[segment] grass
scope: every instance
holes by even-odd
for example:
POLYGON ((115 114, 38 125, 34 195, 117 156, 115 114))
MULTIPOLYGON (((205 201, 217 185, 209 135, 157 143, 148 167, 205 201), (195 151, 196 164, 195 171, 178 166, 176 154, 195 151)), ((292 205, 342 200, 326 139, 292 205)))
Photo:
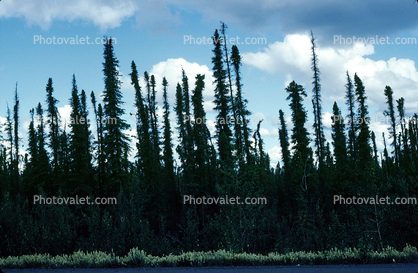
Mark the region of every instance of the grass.
POLYGON ((99 251, 89 252, 77 251, 70 255, 62 255, 52 256, 48 254, 25 255, 17 257, 0 258, 0 268, 94 268, 117 267, 173 267, 188 266, 192 267, 205 266, 238 266, 283 265, 298 265, 348 264, 383 263, 399 263, 418 262, 418 252, 416 247, 407 245, 401 252, 391 247, 387 247, 382 251, 365 252, 360 249, 350 248, 342 250, 334 249, 322 252, 290 252, 285 254, 271 253, 267 255, 243 253, 234 253, 223 250, 204 252, 188 252, 177 255, 157 256, 147 255, 145 251, 134 248, 125 256, 121 257, 99 251))

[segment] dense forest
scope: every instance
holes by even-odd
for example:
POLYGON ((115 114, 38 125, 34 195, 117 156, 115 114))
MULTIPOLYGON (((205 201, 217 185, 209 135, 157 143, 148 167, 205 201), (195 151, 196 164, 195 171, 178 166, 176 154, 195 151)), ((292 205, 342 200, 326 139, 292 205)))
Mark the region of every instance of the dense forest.
POLYGON ((417 114, 406 118, 403 98, 396 100, 390 86, 381 91, 387 100, 388 135, 382 135, 385 146, 382 154, 376 149, 376 136, 370 127, 366 88, 358 75, 347 72, 345 91, 346 105, 333 105, 332 139, 325 139, 321 94, 320 69, 314 36, 311 32, 311 54, 312 86, 304 87, 293 81, 285 88, 289 109, 277 109, 279 118, 278 131, 282 157, 276 168, 272 168, 260 134, 261 120, 254 129, 248 122, 251 114, 244 96, 241 75, 241 57, 238 47, 223 43, 226 28, 223 23, 213 34, 212 60, 215 91, 216 131, 213 136, 204 121, 206 117, 204 106, 205 76, 199 74, 192 80, 180 69, 183 80, 175 85, 175 105, 169 105, 167 80, 157 83, 154 76, 146 72, 140 77, 136 62, 132 61, 130 77, 135 93, 136 136, 132 140, 136 147, 131 147, 122 94, 118 61, 111 38, 105 38, 103 57, 104 92, 101 98, 78 89, 75 75, 72 76, 72 88, 69 92, 72 122, 65 127, 58 111, 52 78, 47 79, 45 99, 30 109, 27 150, 23 151, 19 130, 21 126, 18 90, 16 85, 14 104, 6 111, 7 122, 1 125, 0 186, 0 256, 41 253, 68 254, 78 250, 91 251, 95 250, 124 255, 136 247, 154 255, 223 249, 234 252, 261 253, 355 247, 365 251, 381 250, 389 245, 398 249, 418 243, 418 215, 416 205, 347 205, 333 203, 333 196, 367 196, 413 197, 418 191, 418 137, 417 114), (117 205, 41 205, 33 203, 34 195, 72 197, 78 196, 117 197, 117 205), (183 195, 214 197, 234 196, 247 197, 264 197, 269 201, 263 205, 203 205, 183 203, 183 195), (163 116, 158 116, 157 96, 163 97, 163 116), (304 103, 309 97, 313 106, 312 116, 305 108, 304 103), (308 115, 314 122, 313 128, 307 128, 308 115), (82 122, 94 115, 94 123, 82 122), (194 90, 189 89, 190 80, 195 82, 194 90), (291 116, 292 123, 286 124, 286 115, 291 116), (176 124, 170 124, 171 116, 175 117, 176 124))

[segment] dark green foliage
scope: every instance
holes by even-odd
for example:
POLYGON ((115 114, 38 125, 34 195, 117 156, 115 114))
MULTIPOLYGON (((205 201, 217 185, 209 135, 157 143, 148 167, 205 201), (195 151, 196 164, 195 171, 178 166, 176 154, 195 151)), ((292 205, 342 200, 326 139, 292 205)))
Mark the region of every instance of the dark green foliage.
POLYGON ((9 176, 6 183, 8 189, 12 188, 13 180, 13 176, 14 172, 13 170, 15 166, 14 161, 13 150, 14 146, 14 142, 13 135, 14 137, 13 130, 13 126, 12 119, 9 107, 7 104, 7 113, 5 127, 5 131, 7 135, 7 142, 8 142, 6 150, 6 159, 8 156, 8 165, 6 169, 9 174, 9 176))
POLYGON ((160 146, 159 148, 160 143, 158 125, 157 109, 156 96, 156 84, 154 75, 149 76, 147 72, 145 72, 144 77, 147 88, 147 96, 148 108, 150 120, 149 119, 151 131, 152 146, 154 154, 154 160, 158 161, 160 155, 159 150, 160 152, 160 146))
MULTIPOLYGON (((396 100, 399 120, 401 130, 398 136, 400 136, 400 140, 399 142, 400 144, 398 148, 399 160, 401 164, 401 166, 405 171, 409 173, 411 172, 411 168, 410 147, 408 143, 408 136, 407 138, 408 132, 407 134, 408 129, 406 126, 405 110, 405 106, 404 105, 405 101, 403 97, 399 98, 401 99, 396 100)), ((412 127, 409 128, 412 129, 412 127)))
MULTIPOLYGON (((356 141, 356 147, 358 151, 358 160, 359 166, 370 166, 372 159, 370 143, 370 132, 369 125, 370 119, 368 115, 368 107, 366 103, 367 97, 365 93, 365 88, 360 78, 355 73, 354 79, 354 83, 356 88, 356 92, 358 107, 356 130, 358 131, 358 135, 356 141)), ((362 174, 370 173, 366 171, 362 174)))
POLYGON ((240 71, 240 66, 242 65, 241 58, 237 45, 233 45, 232 48, 231 59, 232 65, 234 69, 235 77, 236 97, 234 101, 234 121, 235 139, 235 147, 237 154, 240 169, 242 172, 244 168, 245 159, 247 164, 251 164, 250 142, 249 138, 251 131, 249 127, 247 118, 251 113, 247 108, 248 101, 243 97, 242 91, 242 87, 240 71))
POLYGON ((176 150, 178 154, 182 168, 185 169, 186 163, 186 154, 187 156, 184 143, 185 144, 187 137, 187 135, 185 123, 185 118, 189 118, 184 116, 184 105, 183 94, 181 86, 178 82, 176 88, 176 94, 175 92, 176 97, 174 110, 176 111, 177 120, 178 138, 180 145, 177 146, 176 150))
POLYGON ((150 129, 148 108, 144 103, 143 96, 142 98, 141 88, 139 84, 138 73, 136 65, 132 60, 131 67, 132 71, 130 75, 131 77, 131 83, 134 87, 135 91, 135 102, 134 104, 137 110, 136 114, 137 124, 137 138, 138 140, 136 144, 137 148, 137 159, 138 171, 139 175, 144 177, 145 181, 151 179, 151 175, 150 170, 144 167, 151 165, 150 164, 152 150, 150 134, 150 129))
POLYGON ((14 144, 14 157, 12 161, 13 168, 12 179, 12 188, 15 190, 11 191, 15 193, 19 192, 20 188, 20 179, 19 164, 20 160, 19 153, 19 146, 20 142, 19 133, 19 100, 17 90, 17 82, 16 85, 14 102, 15 102, 13 109, 13 126, 14 138, 13 136, 14 144))
MULTIPOLYGON (((236 134, 235 139, 239 138, 240 131, 238 122, 236 122, 238 117, 237 112, 237 107, 240 102, 236 103, 234 99, 231 75, 230 60, 231 58, 232 64, 235 68, 237 76, 239 73, 239 69, 237 72, 237 67, 239 68, 241 60, 239 54, 237 47, 233 48, 236 52, 232 52, 230 57, 228 53, 227 40, 226 32, 227 26, 224 22, 221 22, 221 29, 220 29, 222 36, 222 41, 224 57, 224 61, 226 65, 226 73, 228 77, 228 85, 230 93, 230 103, 232 112, 232 116, 234 120, 234 129, 236 134)), ((238 99, 238 90, 240 82, 238 82, 237 89, 237 101, 238 99)), ((238 147, 235 147, 238 153, 238 147)))
POLYGON ((86 101, 86 96, 83 89, 79 96, 75 78, 73 74, 72 87, 72 96, 70 100, 70 104, 72 108, 70 124, 69 124, 71 131, 69 135, 69 152, 68 156, 69 160, 69 176, 67 188, 72 194, 79 194, 84 195, 92 192, 92 191, 95 186, 92 182, 94 182, 93 175, 93 171, 91 163, 92 157, 90 153, 90 134, 86 101))
POLYGON ((332 137, 333 141, 332 143, 334 147, 334 152, 335 162, 337 173, 340 177, 344 177, 346 172, 348 168, 347 161, 347 154, 346 137, 344 132, 345 128, 344 120, 341 114, 341 112, 336 102, 334 102, 333 109, 332 137))
POLYGON ((122 186, 126 183, 127 161, 126 155, 129 151, 128 136, 123 132, 130 127, 122 117, 126 113, 122 106, 122 93, 120 89, 121 83, 119 79, 118 62, 114 53, 113 42, 111 38, 107 39, 104 45, 104 59, 103 68, 105 88, 103 94, 104 108, 103 106, 104 114, 102 122, 105 122, 103 130, 103 154, 105 158, 105 180, 103 185, 106 195, 113 195, 122 190, 122 186))
POLYGON ((289 105, 292 112, 292 121, 294 126, 292 130, 291 141, 293 145, 293 150, 292 165, 298 168, 303 168, 311 158, 311 150, 308 145, 309 145, 309 134, 305 126, 307 118, 307 113, 302 104, 303 100, 307 95, 303 87, 299 85, 294 81, 292 81, 285 90, 289 93, 287 100, 291 101, 289 105))
POLYGON ((223 53, 221 45, 221 40, 217 30, 216 29, 213 37, 214 45, 214 50, 213 48, 214 57, 212 57, 214 83, 215 83, 215 109, 218 113, 216 123, 216 132, 219 155, 220 162, 224 167, 228 166, 232 166, 232 147, 231 141, 232 133, 230 127, 230 112, 231 108, 230 103, 230 98, 228 94, 228 88, 225 82, 226 80, 226 72, 223 66, 223 53))
POLYGON ((282 152, 282 155, 283 165, 286 173, 290 171, 289 166, 290 168, 290 160, 289 141, 288 134, 284 117, 284 113, 280 108, 279 113, 280 126, 279 131, 279 139, 282 152))
POLYGON ((194 179, 193 175, 194 169, 194 159, 193 150, 194 152, 193 135, 191 122, 190 100, 188 79, 186 75, 184 70, 182 70, 182 101, 183 99, 182 105, 184 121, 183 128, 184 135, 182 140, 184 155, 184 179, 189 183, 194 184, 193 179, 194 179))
POLYGON ((375 134, 372 130, 371 134, 371 138, 373 147, 373 159, 376 165, 378 165, 378 156, 377 152, 376 139, 375 134))
POLYGON ((38 118, 39 126, 38 124, 36 132, 37 150, 37 159, 34 163, 35 167, 33 180, 36 181, 36 184, 44 189, 47 194, 52 194, 55 188, 51 179, 50 174, 51 172, 50 167, 49 160, 46 149, 46 137, 45 132, 43 110, 41 104, 39 103, 36 109, 36 113, 38 118))
POLYGON ((164 111, 163 115, 164 123, 164 130, 163 157, 164 167, 166 175, 166 179, 172 184, 174 184, 174 164, 173 153, 172 146, 173 148, 172 139, 172 134, 170 122, 170 115, 169 108, 168 97, 167 93, 168 83, 164 76, 162 84, 163 86, 163 107, 164 111))
POLYGON ((390 86, 386 86, 384 91, 384 95, 386 96, 388 106, 388 110, 384 110, 384 115, 389 118, 391 123, 389 128, 388 129, 390 134, 390 138, 393 138, 392 145, 394 149, 395 161, 397 165, 399 163, 398 150, 396 127, 396 122, 394 106, 393 99, 393 92, 390 86))
POLYGON ((180 199, 177 189, 176 184, 176 179, 174 169, 173 147, 172 140, 172 134, 170 122, 170 109, 168 101, 168 82, 164 76, 162 83, 163 87, 163 132, 163 158, 164 167, 163 188, 165 189, 164 193, 165 207, 164 215, 168 215, 166 222, 167 222, 167 226, 173 227, 177 221, 181 205, 179 201, 180 199))
MULTIPOLYGON (((31 117, 28 129, 28 145, 29 159, 25 165, 24 178, 28 177, 32 179, 35 174, 37 161, 39 157, 38 148, 37 136, 35 126, 34 109, 30 109, 30 115, 31 117)), ((25 183, 24 182, 25 193, 29 193, 26 195, 30 196, 34 194, 36 189, 35 186, 37 182, 29 179, 24 179, 25 183)))
POLYGON ((320 77, 320 72, 318 66, 318 58, 315 51, 316 48, 315 39, 311 30, 311 48, 312 54, 311 67, 314 74, 312 79, 313 89, 313 98, 312 98, 314 113, 314 122, 315 138, 316 154, 318 158, 319 166, 320 170, 325 157, 324 158, 325 148, 325 138, 323 130, 322 120, 321 91, 320 77))
MULTIPOLYGON (((136 140, 135 161, 129 161, 130 145, 124 113, 119 70, 111 39, 105 40, 103 69, 105 86, 101 102, 91 91, 93 111, 90 115, 85 90, 79 92, 74 75, 69 99, 72 108, 70 124, 61 124, 57 109, 57 101, 53 95, 52 79, 48 80, 45 113, 41 104, 30 111, 27 148, 19 138, 19 100, 16 87, 14 107, 7 111, 6 125, 0 124, 0 256, 46 253, 53 254, 70 254, 69 258, 38 255, 0 259, 0 266, 35 267, 60 267, 226 265, 243 265, 389 262, 416 261, 416 248, 407 245, 403 253, 399 252, 405 245, 418 243, 418 216, 415 205, 348 205, 333 203, 333 197, 339 194, 343 197, 362 196, 414 197, 417 191, 418 137, 417 113, 408 122, 403 98, 396 101, 398 116, 404 122, 395 125, 392 136, 397 145, 398 162, 388 154, 385 135, 383 156, 378 154, 378 140, 370 128, 364 84, 356 74, 352 83, 347 72, 346 95, 350 124, 344 119, 338 106, 334 102, 331 139, 326 141, 322 130, 320 85, 315 42, 312 34, 313 97, 314 130, 307 130, 308 114, 303 103, 307 96, 303 87, 292 81, 286 89, 292 123, 286 124, 284 111, 279 110, 279 139, 282 155, 276 168, 272 168, 269 155, 265 150, 262 134, 263 120, 259 121, 252 132, 248 121, 250 114, 243 94, 240 53, 235 45, 228 56, 228 46, 220 42, 226 38, 224 23, 220 34, 216 30, 212 61, 215 88, 216 134, 211 136, 204 107, 205 76, 196 74, 194 90, 190 90, 188 77, 182 69, 181 82, 171 88, 164 76, 162 83, 162 120, 158 118, 156 77, 145 72, 142 83, 139 79, 136 64, 132 61, 130 78, 135 94, 136 140), (63 196, 116 197, 117 205, 42 205, 32 203, 35 193, 46 197, 63 196), (262 205, 191 204, 183 202, 185 195, 201 198, 261 197, 268 202, 262 205), (171 124, 169 98, 175 90, 176 125, 171 124), (21 149, 26 149, 26 156, 17 157, 21 149), (94 115, 95 119, 91 128, 87 120, 94 115), (172 150, 175 141, 177 154, 172 150), (311 146, 316 150, 316 161, 311 146)), ((389 109, 394 108, 392 92, 387 86, 385 94, 392 103, 389 109)))
POLYGON ((355 141, 356 137, 355 118, 355 96, 352 82, 348 72, 347 70, 346 77, 347 75, 346 94, 346 104, 348 107, 348 118, 349 122, 348 133, 348 145, 351 162, 355 162, 354 161, 356 157, 356 149, 355 145, 356 145, 355 141))
POLYGON ((52 154, 51 166, 53 173, 53 180, 57 180, 58 176, 59 169, 59 165, 58 163, 59 159, 58 153, 60 142, 59 144, 60 132, 60 118, 57 106, 58 100, 54 98, 53 93, 54 92, 52 79, 50 77, 46 86, 46 91, 47 95, 46 97, 47 109, 47 113, 46 117, 47 119, 47 123, 49 126, 49 132, 48 136, 50 140, 49 145, 50 150, 51 148, 52 154))
POLYGON ((196 77, 196 82, 192 97, 193 113, 196 119, 193 128, 193 142, 195 146, 194 156, 196 165, 195 174, 196 183, 199 187, 199 193, 213 192, 213 187, 211 175, 210 171, 211 163, 210 133, 206 125, 206 114, 203 105, 203 91, 205 87, 205 81, 204 83, 205 76, 198 74, 196 77))

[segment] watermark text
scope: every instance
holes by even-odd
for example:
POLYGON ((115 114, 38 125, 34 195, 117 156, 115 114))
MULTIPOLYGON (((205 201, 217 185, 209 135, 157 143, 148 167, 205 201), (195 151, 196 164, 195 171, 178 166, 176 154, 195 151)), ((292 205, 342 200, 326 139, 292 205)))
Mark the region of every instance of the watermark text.
POLYGON ((77 195, 74 197, 55 197, 57 196, 49 197, 45 197, 41 195, 34 195, 33 198, 33 204, 50 205, 106 205, 116 205, 117 203, 117 198, 115 197, 97 197, 93 199, 88 196, 84 197, 80 197, 77 195))
POLYGON ((333 198, 333 204, 348 205, 416 205, 417 203, 417 198, 415 197, 396 197, 393 202, 389 196, 384 197, 380 197, 377 195, 373 197, 360 197, 356 196, 348 197, 343 197, 340 195, 334 195, 333 198))
POLYGON ((184 195, 183 198, 183 204, 204 205, 218 205, 216 204, 223 205, 266 205, 267 203, 267 198, 263 197, 250 197, 242 198, 242 199, 238 196, 233 197, 229 197, 227 194, 225 197, 208 197, 204 196, 200 197, 195 197, 191 195, 184 195))

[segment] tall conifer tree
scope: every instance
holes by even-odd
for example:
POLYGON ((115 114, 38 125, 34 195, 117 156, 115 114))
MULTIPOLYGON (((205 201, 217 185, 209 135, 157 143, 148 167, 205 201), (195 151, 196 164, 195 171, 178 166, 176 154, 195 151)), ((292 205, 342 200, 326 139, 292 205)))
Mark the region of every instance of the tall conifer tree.
POLYGON ((356 157, 355 152, 356 151, 355 144, 356 135, 355 120, 355 96, 353 87, 354 87, 351 79, 347 70, 346 74, 347 78, 346 91, 346 106, 347 104, 349 114, 348 115, 349 124, 348 131, 348 145, 350 157, 350 158, 353 163, 356 157))
POLYGON ((114 194, 122 189, 122 185, 127 181, 126 174, 126 159, 124 155, 129 151, 129 139, 124 131, 130 127, 122 117, 126 113, 122 106, 123 102, 122 100, 121 83, 119 79, 120 75, 118 70, 119 62, 115 56, 112 38, 105 38, 104 49, 104 58, 103 67, 105 88, 103 93, 105 125, 104 126, 104 136, 103 140, 104 148, 103 152, 105 156, 106 162, 105 172, 106 176, 106 182, 105 186, 108 193, 114 194))
POLYGON ((346 137, 344 132, 345 128, 345 124, 339 108, 335 101, 333 106, 332 127, 332 138, 333 142, 332 143, 334 147, 334 154, 337 173, 341 178, 349 167, 346 165, 347 161, 347 154, 346 137))
POLYGON ((250 143, 249 137, 252 132, 248 126, 248 122, 247 118, 251 113, 247 108, 248 101, 243 97, 242 91, 241 74, 240 70, 241 62, 241 58, 237 45, 232 46, 231 60, 234 71, 235 77, 236 97, 234 101, 235 105, 235 116, 234 120, 235 140, 235 148, 237 152, 238 156, 238 160, 240 163, 240 169, 243 169, 244 159, 245 157, 247 164, 251 164, 250 143))
POLYGON ((51 167, 54 175, 53 180, 57 179, 59 167, 58 164, 59 159, 58 158, 58 153, 60 142, 60 134, 59 130, 60 122, 60 118, 57 106, 58 101, 53 95, 54 90, 53 86, 53 82, 51 78, 49 78, 46 87, 47 118, 47 123, 49 126, 49 131, 48 135, 49 139, 49 148, 51 149, 52 153, 51 167))
POLYGON ((213 38, 214 47, 213 51, 214 55, 212 59, 213 67, 213 72, 215 87, 215 107, 214 109, 218 111, 216 125, 216 132, 218 145, 219 157, 222 162, 223 167, 232 167, 232 152, 231 141, 232 133, 229 125, 230 121, 230 105, 229 103, 230 99, 228 95, 228 88, 225 82, 226 78, 226 72, 223 66, 223 55, 220 37, 217 29, 215 32, 213 38))
POLYGON ((279 119, 280 123, 279 134, 280 145, 281 147, 283 164, 285 172, 289 172, 290 162, 289 140, 284 115, 284 113, 280 108, 279 113, 279 119))
MULTIPOLYGON (((367 97, 365 92, 365 88, 360 78, 355 73, 354 80, 356 91, 358 106, 358 112, 357 117, 358 117, 356 125, 359 132, 357 138, 358 160, 360 166, 369 166, 372 159, 371 153, 371 149, 369 141, 370 141, 370 136, 369 121, 370 119, 368 115, 369 114, 368 109, 366 102, 367 97)), ((366 172, 363 173, 366 174, 366 172)))
POLYGON ((395 163, 397 164, 399 163, 399 159, 398 150, 399 152, 397 140, 396 125, 396 120, 394 107, 393 96, 393 91, 390 86, 386 86, 384 92, 385 97, 386 95, 386 102, 388 106, 388 109, 384 111, 384 115, 390 119, 390 127, 388 128, 390 136, 393 140, 392 143, 393 149, 394 147, 395 163))
POLYGON ((313 86, 313 98, 314 120, 315 138, 316 154, 318 158, 319 165, 320 169, 322 164, 324 160, 325 146, 325 139, 322 122, 321 90, 320 77, 320 72, 318 66, 318 58, 316 52, 315 53, 316 48, 315 39, 311 30, 311 46, 312 56, 311 63, 312 63, 311 67, 314 73, 312 82, 313 86))
POLYGON ((36 109, 39 125, 38 123, 37 130, 37 138, 36 136, 38 152, 36 153, 38 154, 36 163, 35 164, 35 175, 36 173, 35 180, 38 186, 42 186, 47 194, 54 194, 54 187, 51 182, 50 172, 51 168, 47 152, 45 147, 46 145, 46 137, 45 132, 44 115, 43 117, 44 112, 40 103, 39 103, 36 109))
POLYGON ((14 153, 15 155, 13 163, 14 165, 14 172, 13 176, 14 180, 13 183, 15 183, 14 187, 18 192, 20 188, 20 182, 19 161, 20 163, 19 156, 19 145, 20 141, 19 134, 19 101, 17 89, 17 82, 16 84, 14 100, 15 101, 13 113, 13 120, 14 142, 14 153))

